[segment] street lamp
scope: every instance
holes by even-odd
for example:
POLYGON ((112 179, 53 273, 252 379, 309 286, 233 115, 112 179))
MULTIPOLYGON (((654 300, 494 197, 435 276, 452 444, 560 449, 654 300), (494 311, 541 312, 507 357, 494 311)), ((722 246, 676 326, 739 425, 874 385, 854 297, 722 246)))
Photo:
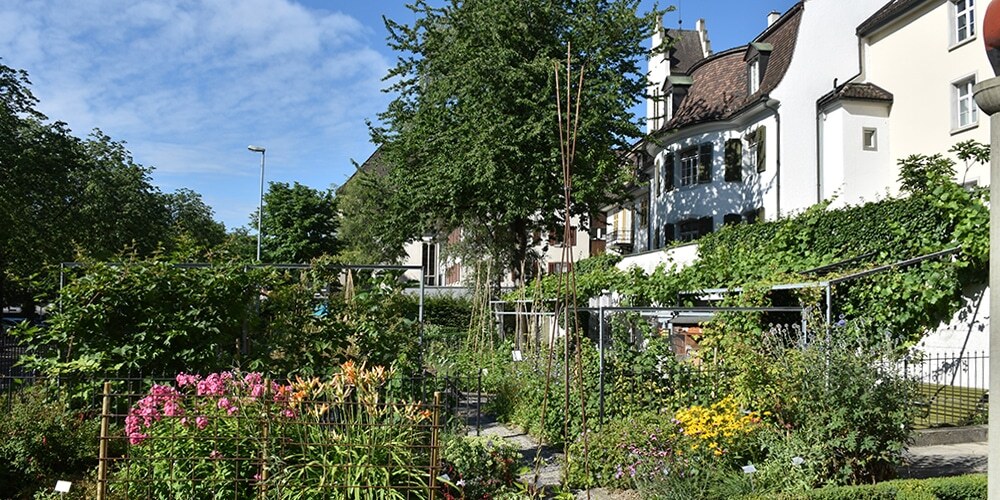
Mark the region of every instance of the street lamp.
POLYGON ((260 146, 249 145, 248 150, 252 152, 256 152, 261 154, 260 183, 260 191, 258 213, 258 228, 256 254, 257 263, 261 261, 261 244, 262 226, 261 224, 263 216, 262 207, 263 203, 264 183, 265 148, 260 146))

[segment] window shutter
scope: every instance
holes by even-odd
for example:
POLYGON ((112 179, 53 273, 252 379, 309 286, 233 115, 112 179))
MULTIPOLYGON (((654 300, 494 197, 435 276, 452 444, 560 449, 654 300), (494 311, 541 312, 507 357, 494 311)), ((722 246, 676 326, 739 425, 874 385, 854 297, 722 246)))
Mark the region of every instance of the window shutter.
POLYGON ((698 169, 698 183, 711 183, 711 172, 713 149, 713 143, 705 143, 700 145, 698 169))
POLYGON ((727 140, 725 147, 725 181, 730 182, 737 182, 742 181, 742 140, 737 138, 727 140))
POLYGON ((755 138, 756 144, 756 152, 757 156, 756 161, 758 173, 766 170, 766 128, 762 126, 757 129, 755 138))
POLYGON ((663 177, 666 191, 668 192, 674 189, 674 153, 670 153, 665 156, 665 159, 663 165, 663 177))
POLYGON ((723 225, 733 225, 738 224, 742 222, 742 216, 739 214, 726 214, 723 219, 723 225))
POLYGON ((714 229, 713 217, 709 216, 702 218, 698 220, 699 225, 698 232, 700 237, 712 233, 714 229))
POLYGON ((669 223, 664 224, 664 246, 667 246, 673 243, 676 239, 676 233, 675 224, 669 223))

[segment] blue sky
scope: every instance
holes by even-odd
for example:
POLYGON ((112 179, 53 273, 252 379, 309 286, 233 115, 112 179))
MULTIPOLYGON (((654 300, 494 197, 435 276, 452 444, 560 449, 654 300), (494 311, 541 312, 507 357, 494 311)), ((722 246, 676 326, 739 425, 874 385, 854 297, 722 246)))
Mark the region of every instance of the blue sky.
MULTIPOLYGON (((396 58, 386 46, 382 16, 404 21, 413 19, 404 2, 373 0, 156 0, 138 1, 21 0, 0 4, 0 57, 5 65, 28 71, 40 110, 51 118, 67 122, 78 137, 97 127, 116 140, 124 140, 138 163, 154 167, 153 181, 165 192, 187 187, 201 193, 229 229, 246 225, 257 204, 260 156, 245 149, 250 143, 267 147, 265 181, 298 182, 320 189, 342 184, 354 171, 351 159, 362 163, 373 150, 365 122, 384 109, 392 96, 382 93, 382 79, 396 58)), ((665 24, 674 28, 682 16, 684 28, 692 28, 696 19, 705 18, 714 51, 744 44, 766 27, 766 13, 790 9, 795 0, 682 0, 678 11, 667 14, 665 24)))

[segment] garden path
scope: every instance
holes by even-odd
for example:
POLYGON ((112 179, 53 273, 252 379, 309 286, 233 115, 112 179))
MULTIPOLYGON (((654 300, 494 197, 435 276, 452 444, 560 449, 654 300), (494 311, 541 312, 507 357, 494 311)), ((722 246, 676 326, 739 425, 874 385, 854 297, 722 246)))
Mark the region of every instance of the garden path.
MULTIPOLYGON (((499 422, 491 415, 484 412, 478 414, 478 431, 476 407, 478 403, 474 394, 464 395, 461 413, 466 417, 467 434, 471 436, 481 436, 496 435, 516 445, 520 451, 522 464, 531 470, 520 477, 521 482, 530 484, 534 479, 535 473, 534 466, 536 454, 543 464, 538 472, 538 479, 536 485, 551 491, 561 484, 563 459, 565 455, 560 447, 542 446, 539 455, 539 441, 516 426, 499 422)), ((588 491, 577 492, 577 499, 602 500, 636 500, 640 498, 636 491, 610 491, 604 488, 599 488, 588 491)), ((480 401, 485 405, 486 399, 480 401)))
POLYGON ((987 464, 988 446, 986 441, 913 447, 903 455, 908 464, 897 469, 901 478, 921 478, 950 476, 973 473, 982 473, 987 471, 987 464))

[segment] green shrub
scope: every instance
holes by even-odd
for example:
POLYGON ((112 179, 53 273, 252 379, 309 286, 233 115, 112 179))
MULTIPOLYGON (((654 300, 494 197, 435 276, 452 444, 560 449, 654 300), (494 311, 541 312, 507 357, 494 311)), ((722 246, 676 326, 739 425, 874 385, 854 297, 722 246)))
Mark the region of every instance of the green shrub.
POLYGON ((888 500, 985 500, 987 496, 987 478, 985 474, 938 478, 895 480, 869 485, 830 487, 803 492, 774 495, 746 495, 745 500, 771 499, 778 500, 888 500))
POLYGON ((584 441, 581 435, 570 445, 567 468, 569 486, 582 488, 601 487, 630 488, 639 480, 662 476, 665 469, 672 469, 678 429, 673 422, 673 416, 653 413, 643 413, 627 419, 615 419, 587 433, 587 463, 584 462, 584 441))
POLYGON ((92 412, 71 409, 66 395, 53 386, 38 384, 13 393, 10 409, 0 416, 0 490, 15 497, 29 496, 34 489, 51 488, 57 479, 74 480, 84 477, 88 471, 96 468, 100 430, 100 421, 98 416, 92 412))
POLYGON ((447 477, 446 494, 466 499, 489 499, 500 493, 513 491, 518 468, 519 450, 515 445, 497 436, 474 437, 456 436, 445 441, 443 453, 443 472, 447 477))

